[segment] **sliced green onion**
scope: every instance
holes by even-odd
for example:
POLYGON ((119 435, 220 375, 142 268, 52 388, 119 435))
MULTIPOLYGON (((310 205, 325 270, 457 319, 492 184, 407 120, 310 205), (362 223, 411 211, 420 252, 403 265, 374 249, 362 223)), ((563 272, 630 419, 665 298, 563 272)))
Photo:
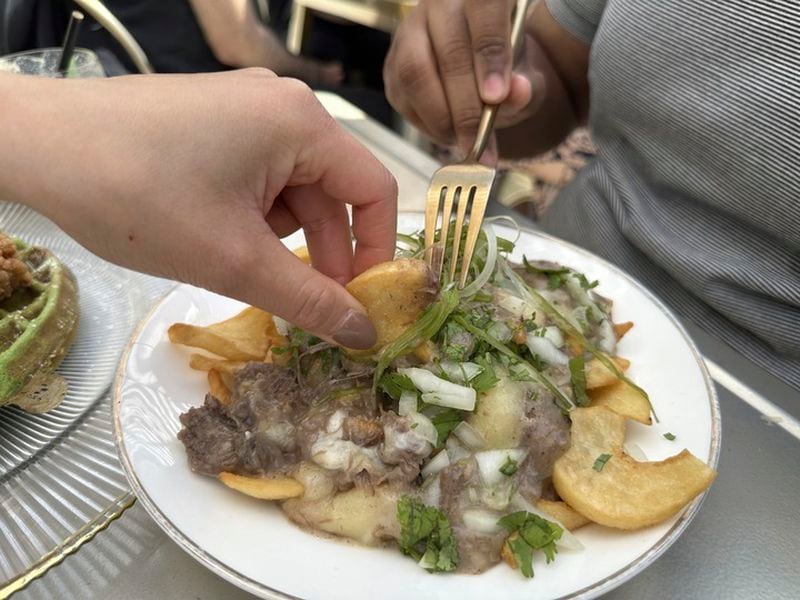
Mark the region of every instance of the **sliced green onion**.
POLYGON ((513 351, 504 344, 492 337, 482 330, 474 326, 467 320, 459 315, 453 317, 454 321, 476 337, 496 349, 496 350, 524 368, 531 376, 533 380, 540 383, 553 393, 557 405, 563 410, 567 411, 571 410, 574 406, 570 399, 561 392, 547 377, 521 358, 513 351))
POLYGON ((658 418, 647 393, 643 389, 628 378, 617 366, 608 355, 601 351, 592 343, 576 328, 549 302, 540 294, 524 282, 508 265, 506 261, 500 260, 500 265, 504 273, 511 281, 521 294, 530 296, 549 317, 563 330, 580 341, 582 345, 620 380, 624 382, 643 395, 648 402, 654 418, 658 423, 658 418))
POLYGON ((443 290, 439 299, 427 307, 411 327, 410 327, 393 342, 385 347, 379 354, 373 381, 373 390, 377 390, 378 383, 387 367, 398 357, 413 351, 421 344, 435 336, 444 323, 459 303, 460 295, 456 289, 443 290))

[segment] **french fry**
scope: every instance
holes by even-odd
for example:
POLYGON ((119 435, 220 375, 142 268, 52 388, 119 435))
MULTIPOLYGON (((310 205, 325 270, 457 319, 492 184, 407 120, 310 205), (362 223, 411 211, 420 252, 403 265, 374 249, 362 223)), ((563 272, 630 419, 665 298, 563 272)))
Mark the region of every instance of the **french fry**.
POLYGON ((303 262, 308 265, 311 265, 311 260, 309 252, 307 246, 302 246, 293 250, 293 253, 303 262))
POLYGON ((230 389, 226 384, 221 373, 217 370, 212 368, 208 371, 207 376, 210 394, 218 400, 221 404, 226 405, 230 404, 230 389))
POLYGON ((641 392, 624 382, 617 380, 610 385, 589 390, 592 406, 604 406, 622 416, 642 423, 646 425, 652 425, 650 403, 641 392))
POLYGON ((622 450, 625 437, 626 421, 623 417, 604 407, 575 408, 571 413, 571 437, 569 449, 554 463, 553 484, 560 497, 582 515, 602 525, 622 529, 637 529, 659 523, 674 515, 710 486, 716 476, 716 472, 686 450, 665 460, 653 462, 637 462, 622 450))
MULTIPOLYGON (((611 371, 601 362, 598 359, 594 358, 587 362, 585 367, 586 377, 586 386, 589 390, 600 387, 610 385, 619 380, 617 376, 611 371)), ((610 357, 620 371, 627 371, 631 362, 621 357, 610 357)))
POLYGON ((190 355, 189 367, 195 370, 208 371, 212 369, 227 373, 235 373, 247 364, 242 361, 234 361, 216 358, 200 354, 194 353, 190 355))
POLYGON ((168 331, 169 339, 174 343, 203 349, 227 359, 235 361, 258 361, 263 360, 278 334, 271 315, 255 307, 248 307, 235 316, 219 323, 204 327, 182 323, 177 323, 171 326, 168 331))
POLYGON ((540 499, 535 506, 547 515, 558 521, 571 532, 591 523, 591 520, 580 514, 571 507, 562 501, 555 501, 540 499))
POLYGON ((301 483, 291 478, 269 478, 244 476, 222 471, 218 477, 223 484, 236 491, 255 498, 266 500, 281 500, 303 496, 304 488, 301 483))
POLYGON ((630 322, 616 323, 613 326, 615 335, 618 341, 622 339, 628 331, 634 327, 634 323, 629 321, 630 322))
POLYGON ((346 288, 364 307, 378 334, 378 340, 375 346, 367 351, 353 352, 354 355, 367 355, 375 353, 401 335, 416 319, 432 300, 435 294, 434 277, 426 263, 415 259, 400 259, 394 261, 378 264, 353 279, 346 288))

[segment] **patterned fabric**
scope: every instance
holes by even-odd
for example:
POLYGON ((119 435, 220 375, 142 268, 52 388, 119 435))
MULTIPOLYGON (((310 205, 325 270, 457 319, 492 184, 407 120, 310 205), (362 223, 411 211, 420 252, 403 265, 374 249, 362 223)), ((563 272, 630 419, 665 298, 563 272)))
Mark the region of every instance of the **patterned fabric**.
POLYGON ((591 105, 590 124, 598 155, 563 192, 542 220, 544 228, 612 260, 647 283, 685 317, 690 318, 790 384, 800 389, 800 3, 795 0, 546 0, 553 15, 568 31, 592 45, 590 65, 591 105))

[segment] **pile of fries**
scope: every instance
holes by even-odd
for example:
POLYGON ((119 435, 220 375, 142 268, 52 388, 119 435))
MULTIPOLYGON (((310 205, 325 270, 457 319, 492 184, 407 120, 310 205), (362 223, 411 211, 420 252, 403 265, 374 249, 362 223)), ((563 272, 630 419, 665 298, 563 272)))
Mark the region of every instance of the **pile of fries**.
MULTIPOLYGON (((635 387, 619 379, 607 366, 596 359, 586 362, 586 386, 592 405, 571 411, 571 443, 569 449, 555 462, 553 484, 562 501, 540 501, 537 507, 572 530, 591 522, 619 529, 636 529, 659 523, 674 515, 711 484, 717 474, 686 450, 666 460, 640 463, 623 450, 627 418, 651 426, 651 407, 648 399, 635 387)), ((280 359, 270 351, 287 343, 286 337, 280 335, 271 314, 250 306, 229 320, 205 327, 177 323, 169 328, 169 338, 174 343, 203 350, 211 354, 191 354, 189 363, 191 368, 207 372, 210 393, 223 404, 230 403, 233 376, 249 361, 273 362, 280 359)), ((356 279, 347 287, 364 305, 379 334, 379 342, 370 352, 374 354, 402 334, 431 300, 433 292, 428 270, 420 261, 405 259, 377 265, 356 279)), ((274 479, 247 477, 223 472, 219 479, 227 486, 254 497, 271 500, 303 497, 304 485, 293 478, 274 479)), ((627 370, 630 362, 617 356, 610 357, 621 371, 627 370)), ((625 323, 614 326, 620 339, 634 324, 625 323)), ((491 414, 489 428, 501 425, 502 414, 491 414)), ((307 255, 302 248, 297 253, 307 260, 307 255)), ((492 431, 483 433, 488 439, 492 431)))

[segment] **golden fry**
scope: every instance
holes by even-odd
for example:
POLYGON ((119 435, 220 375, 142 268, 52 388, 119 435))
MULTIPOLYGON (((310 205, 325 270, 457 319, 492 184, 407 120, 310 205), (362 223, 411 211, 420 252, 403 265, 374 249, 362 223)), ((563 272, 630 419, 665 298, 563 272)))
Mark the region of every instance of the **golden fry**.
POLYGON ((222 471, 219 475, 220 481, 228 487, 251 497, 267 500, 283 500, 302 496, 304 490, 303 485, 294 479, 288 478, 271 478, 244 476, 222 471))
POLYGON ((376 265, 352 280, 345 288, 363 305, 378 334, 378 340, 375 346, 369 350, 353 354, 373 354, 396 339, 410 326, 433 299, 435 290, 433 274, 424 261, 413 259, 401 259, 376 265))
POLYGON ((293 250, 293 253, 303 262, 308 265, 311 265, 311 260, 309 252, 307 246, 302 246, 293 250))
POLYGON ((239 361, 256 361, 263 360, 278 334, 270 314, 253 307, 248 307, 235 316, 219 323, 204 327, 181 323, 173 324, 168 331, 169 339, 174 343, 203 349, 230 360, 239 361))
MULTIPOLYGON (((618 380, 617 376, 612 372, 601 362, 598 359, 594 358, 586 363, 585 372, 586 370, 586 385, 587 389, 592 389, 605 386, 612 384, 618 380)), ((610 357, 620 371, 625 372, 629 367, 631 362, 621 357, 610 357)))
POLYGON ((215 369, 221 372, 230 373, 234 373, 244 367, 246 363, 242 361, 234 361, 216 358, 200 354, 194 353, 190 355, 189 367, 195 370, 206 371, 215 369))
POLYGON ((591 523, 591 520, 580 514, 571 507, 562 501, 555 501, 540 499, 535 506, 544 513, 559 522, 571 532, 591 523))
POLYGON ((678 512, 697 496, 708 488, 716 477, 716 472, 686 450, 663 461, 651 462, 637 462, 622 451, 625 434, 625 418, 604 407, 575 408, 570 414, 572 422, 570 447, 555 463, 553 477, 554 486, 560 497, 577 511, 593 521, 606 526, 622 529, 638 529, 664 521, 678 512), (596 469, 598 458, 608 454, 607 460, 596 469))
POLYGON ((207 374, 210 394, 218 400, 221 404, 226 405, 230 404, 230 389, 226 384, 221 373, 215 369, 210 369, 207 374))
POLYGON ((618 341, 622 339, 628 331, 634 327, 634 323, 629 321, 630 322, 616 323, 613 326, 615 335, 618 341))
POLYGON ((651 409, 648 400, 641 392, 624 382, 618 380, 610 385, 593 389, 589 391, 592 406, 604 406, 621 416, 640 422, 646 425, 651 425, 651 409))

